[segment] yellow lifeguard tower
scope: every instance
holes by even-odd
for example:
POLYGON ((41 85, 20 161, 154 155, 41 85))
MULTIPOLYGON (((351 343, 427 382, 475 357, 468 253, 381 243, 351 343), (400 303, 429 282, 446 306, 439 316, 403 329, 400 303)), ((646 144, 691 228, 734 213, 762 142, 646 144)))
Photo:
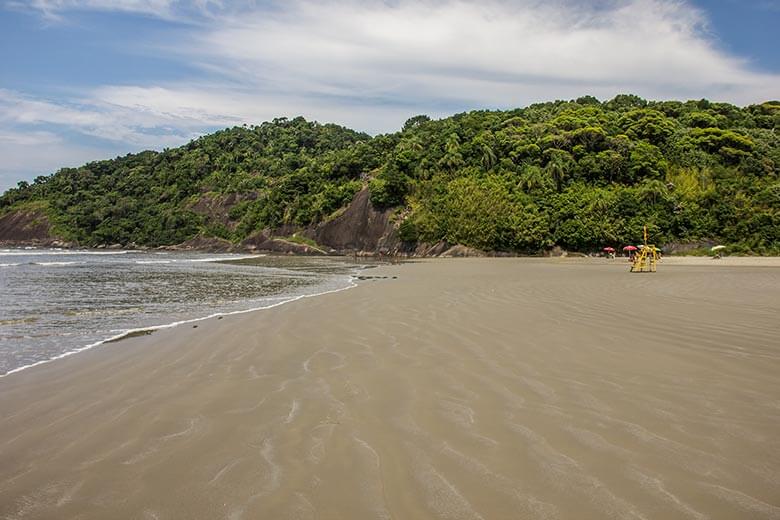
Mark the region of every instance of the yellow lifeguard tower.
POLYGON ((643 227, 644 240, 644 245, 635 255, 629 272, 656 272, 656 266, 658 259, 658 249, 653 245, 648 243, 647 225, 643 227))

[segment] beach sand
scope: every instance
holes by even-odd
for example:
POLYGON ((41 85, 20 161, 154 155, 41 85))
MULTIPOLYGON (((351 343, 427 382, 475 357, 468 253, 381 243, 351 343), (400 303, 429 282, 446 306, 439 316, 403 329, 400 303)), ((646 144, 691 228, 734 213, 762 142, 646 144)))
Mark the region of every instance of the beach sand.
POLYGON ((485 519, 550 518, 743 519, 780 518, 780 270, 777 259, 665 259, 656 274, 630 274, 625 259, 443 259, 376 268, 366 274, 390 278, 361 281, 355 289, 301 300, 268 310, 210 320, 120 341, 0 379, 0 519, 371 519, 485 519))

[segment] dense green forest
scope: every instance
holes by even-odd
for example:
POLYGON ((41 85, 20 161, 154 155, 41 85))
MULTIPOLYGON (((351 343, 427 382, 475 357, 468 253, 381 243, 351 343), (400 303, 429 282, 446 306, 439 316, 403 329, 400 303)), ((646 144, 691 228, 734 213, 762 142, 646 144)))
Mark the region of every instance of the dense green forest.
POLYGON ((214 236, 238 242, 255 231, 287 225, 305 227, 333 217, 367 183, 375 207, 394 208, 401 238, 408 242, 434 242, 442 240, 488 250, 534 253, 556 245, 569 250, 587 251, 639 241, 645 223, 657 244, 714 240, 728 244, 733 252, 780 254, 780 101, 745 107, 703 100, 651 102, 629 94, 604 102, 588 96, 576 100, 543 103, 508 111, 473 111, 434 121, 423 115, 410 118, 399 132, 374 137, 334 125, 309 122, 302 118, 279 119, 256 126, 226 129, 163 152, 150 151, 65 169, 10 190, 0 197, 0 214, 27 206, 45 210, 58 235, 85 245, 112 243, 154 245, 177 243, 197 235, 214 236), (201 210, 203 200, 218 201, 227 213, 220 218, 201 210))

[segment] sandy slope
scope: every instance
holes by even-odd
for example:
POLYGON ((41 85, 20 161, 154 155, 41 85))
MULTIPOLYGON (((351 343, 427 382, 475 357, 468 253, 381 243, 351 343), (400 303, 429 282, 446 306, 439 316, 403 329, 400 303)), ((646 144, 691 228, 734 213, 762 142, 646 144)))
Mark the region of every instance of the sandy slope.
POLYGON ((275 309, 201 323, 197 329, 175 329, 125 341, 0 379, 0 518, 168 518, 327 519, 692 518, 780 518, 780 268, 733 266, 708 260, 665 263, 658 274, 629 274, 625 262, 596 260, 453 259, 384 267, 371 273, 397 275, 398 279, 365 281, 356 289, 292 303, 275 309))

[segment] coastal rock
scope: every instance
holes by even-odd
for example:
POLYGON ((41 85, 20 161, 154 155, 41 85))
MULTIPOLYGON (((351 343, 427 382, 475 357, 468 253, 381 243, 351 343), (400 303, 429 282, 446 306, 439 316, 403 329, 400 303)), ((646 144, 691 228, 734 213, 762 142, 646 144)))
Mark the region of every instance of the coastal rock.
POLYGON ((432 246, 424 244, 421 252, 418 247, 418 255, 427 257, 434 256, 438 256, 451 248, 451 245, 444 241, 440 241, 432 246))
POLYGON ((47 216, 42 210, 36 209, 22 209, 11 211, 0 217, 0 243, 12 244, 17 243, 46 245, 58 239, 59 238, 51 235, 51 226, 47 216))
POLYGON ((307 255, 326 255, 332 252, 309 244, 303 244, 280 238, 270 236, 267 232, 263 231, 252 235, 241 243, 241 248, 246 251, 251 252, 256 252, 260 251, 267 252, 288 254, 307 255))
POLYGON ((164 249, 183 250, 191 250, 218 253, 226 253, 233 252, 237 250, 236 246, 230 242, 221 238, 198 236, 175 246, 162 248, 164 249))
POLYGON ((376 209, 371 202, 368 187, 365 187, 354 196, 352 201, 343 212, 331 220, 321 223, 312 230, 308 230, 305 235, 321 244, 343 253, 347 253, 364 251, 383 254, 396 254, 401 245, 396 228, 391 219, 393 209, 381 210, 376 209))
POLYGON ((230 218, 230 210, 240 202, 257 199, 258 194, 254 192, 248 193, 231 193, 223 195, 208 193, 202 195, 196 202, 189 206, 189 209, 196 213, 205 217, 209 223, 222 225, 229 229, 233 230, 238 223, 230 218))
POLYGON ((51 247, 56 248, 67 249, 74 248, 78 246, 78 244, 74 242, 66 241, 56 239, 51 241, 48 245, 51 247))
POLYGON ((439 256, 444 258, 451 257, 483 257, 487 255, 483 251, 465 246, 461 245, 455 245, 439 255, 439 256))

